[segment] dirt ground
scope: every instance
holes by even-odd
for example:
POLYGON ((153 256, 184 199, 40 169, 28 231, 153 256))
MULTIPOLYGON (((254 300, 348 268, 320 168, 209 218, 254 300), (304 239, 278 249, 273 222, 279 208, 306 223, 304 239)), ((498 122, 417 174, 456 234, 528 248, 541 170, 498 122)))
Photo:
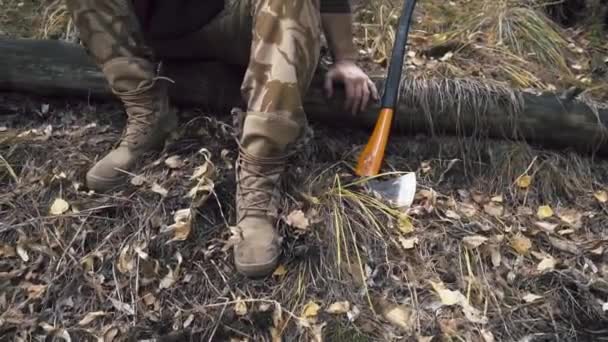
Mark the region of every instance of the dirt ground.
MULTIPOLYGON (((228 113, 208 113, 192 108, 180 108, 181 125, 161 153, 147 155, 122 191, 103 195, 89 192, 83 184, 85 171, 113 145, 126 122, 121 108, 115 104, 64 98, 42 98, 2 92, 0 102, 0 341, 62 340, 67 341, 477 341, 608 341, 608 167, 608 162, 567 152, 542 149, 522 143, 459 137, 393 137, 387 153, 387 169, 417 174, 417 198, 406 211, 393 209, 358 186, 351 170, 369 132, 314 126, 314 138, 291 160, 282 207, 283 260, 269 279, 250 281, 234 272, 230 247, 235 241, 230 227, 234 220, 234 161, 237 154, 228 113)), ((438 72, 429 60, 418 61, 412 56, 408 64, 413 72, 438 72)), ((453 57, 456 67, 470 71, 464 54, 453 57)), ((16 2, 4 2, 12 13, 28 13, 16 2)), ((25 37, 24 26, 16 25, 8 34, 25 37)), ((381 56, 375 55, 366 62, 382 65, 381 56)), ((422 33, 414 32, 414 39, 424 46, 422 33)), ((0 22, 24 22, 4 15, 0 22)))

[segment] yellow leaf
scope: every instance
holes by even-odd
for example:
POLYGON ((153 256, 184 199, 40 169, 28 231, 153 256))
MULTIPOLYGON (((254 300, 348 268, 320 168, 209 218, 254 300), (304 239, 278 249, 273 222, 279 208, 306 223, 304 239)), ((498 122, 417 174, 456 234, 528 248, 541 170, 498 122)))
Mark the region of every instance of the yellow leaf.
POLYGON ((49 211, 51 215, 61 215, 68 211, 70 206, 66 201, 60 198, 56 198, 52 204, 49 211))
POLYGON ((236 314, 239 316, 243 316, 247 314, 247 306, 245 302, 239 297, 237 300, 236 304, 234 309, 236 314))
POLYGON ((530 239, 520 234, 516 235, 511 242, 511 245, 516 252, 522 255, 526 254, 532 246, 532 243, 530 239))
POLYGON ((525 176, 522 176, 517 179, 517 186, 523 189, 527 189, 531 184, 532 179, 531 176, 527 175, 523 175, 525 176))
POLYGON ((413 225, 411 221, 407 215, 401 215, 399 218, 399 229, 402 233, 407 234, 412 233, 414 229, 413 225))
POLYGON ((341 302, 336 302, 332 304, 328 307, 326 311, 329 313, 334 314, 344 314, 350 311, 350 303, 347 301, 339 301, 341 302))
POLYGON ((273 276, 275 276, 279 277, 285 275, 287 272, 287 270, 283 264, 280 264, 275 270, 273 273, 273 276))
POLYGON ((603 190, 600 190, 596 192, 595 191, 594 196, 598 202, 599 201, 600 203, 604 203, 608 202, 608 194, 607 192, 603 190))
POLYGON ((105 315, 107 314, 103 311, 96 311, 94 312, 90 312, 86 314, 84 318, 80 320, 78 324, 81 326, 84 326, 89 324, 95 320, 97 318, 105 315))
POLYGON ((550 217, 553 216, 553 211, 551 207, 546 205, 544 205, 539 207, 537 213, 537 217, 542 220, 550 217))
POLYGON ((303 309, 302 314, 303 318, 313 318, 317 316, 320 309, 319 305, 313 301, 309 301, 305 306, 303 309))

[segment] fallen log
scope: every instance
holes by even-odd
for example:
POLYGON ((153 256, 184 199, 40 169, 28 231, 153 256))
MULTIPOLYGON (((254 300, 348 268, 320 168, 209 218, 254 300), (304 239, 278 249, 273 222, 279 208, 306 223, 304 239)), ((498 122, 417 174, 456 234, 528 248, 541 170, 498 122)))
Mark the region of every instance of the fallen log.
MULTIPOLYGON (((605 106, 577 97, 577 92, 551 93, 539 94, 514 90, 496 83, 466 79, 441 79, 411 80, 405 79, 393 130, 397 134, 424 133, 439 135, 477 136, 530 142, 553 148, 568 148, 581 152, 608 155, 608 143, 605 124, 608 120, 608 110, 605 106)), ((0 91, 13 91, 55 96, 114 99, 103 76, 82 47, 74 44, 48 40, 0 39, 0 91)), ((239 89, 242 70, 216 61, 165 61, 168 76, 175 82, 171 89, 172 100, 178 104, 201 107, 206 110, 227 113, 229 108, 241 105, 239 89)), ((358 126, 369 130, 373 127, 380 104, 373 102, 365 112, 353 117, 342 110, 343 92, 339 91, 333 99, 327 99, 323 90, 323 71, 320 67, 305 98, 305 108, 310 120, 337 126, 358 126)), ((381 90, 384 77, 372 77, 381 90)))

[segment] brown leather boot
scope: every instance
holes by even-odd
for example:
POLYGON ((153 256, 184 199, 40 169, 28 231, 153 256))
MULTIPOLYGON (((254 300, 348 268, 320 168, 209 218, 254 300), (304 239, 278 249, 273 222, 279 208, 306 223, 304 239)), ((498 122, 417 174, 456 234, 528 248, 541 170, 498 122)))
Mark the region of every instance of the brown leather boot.
POLYGON ((86 177, 87 185, 90 189, 100 192, 105 192, 123 184, 125 180, 125 171, 130 171, 142 155, 146 152, 163 147, 166 137, 177 125, 177 119, 174 113, 170 111, 168 99, 167 84, 167 79, 157 77, 157 71, 154 65, 145 59, 130 57, 121 57, 110 60, 103 67, 103 71, 106 76, 113 91, 123 102, 128 118, 126 127, 117 147, 109 153, 89 170, 86 177))
POLYGON ((264 277, 272 273, 277 266, 280 255, 280 240, 276 228, 278 217, 278 202, 280 194, 280 180, 285 168, 288 155, 286 151, 289 145, 295 141, 299 134, 301 129, 299 124, 280 115, 269 113, 250 113, 245 117, 236 172, 237 184, 236 204, 237 208, 237 226, 241 232, 241 241, 234 247, 235 263, 237 271, 250 278, 264 277))

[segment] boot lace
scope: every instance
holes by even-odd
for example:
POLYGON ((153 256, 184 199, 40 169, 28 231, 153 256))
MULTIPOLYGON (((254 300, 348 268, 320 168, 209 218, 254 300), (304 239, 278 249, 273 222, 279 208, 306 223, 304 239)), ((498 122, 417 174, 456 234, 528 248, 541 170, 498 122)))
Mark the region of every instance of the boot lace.
POLYGON ((270 205, 276 194, 276 190, 279 185, 279 179, 284 170, 286 161, 288 156, 265 158, 253 156, 242 149, 237 163, 239 179, 237 183, 239 200, 237 209, 239 214, 239 223, 244 217, 246 212, 257 212, 261 214, 268 214, 272 209, 270 205))
POLYGON ((136 89, 132 91, 117 93, 124 105, 128 115, 127 124, 122 134, 121 140, 129 144, 136 145, 140 142, 140 137, 149 133, 150 127, 154 122, 154 116, 155 112, 154 105, 156 98, 155 94, 151 91, 158 80, 165 80, 172 82, 169 78, 157 76, 150 82, 140 86, 136 89))

